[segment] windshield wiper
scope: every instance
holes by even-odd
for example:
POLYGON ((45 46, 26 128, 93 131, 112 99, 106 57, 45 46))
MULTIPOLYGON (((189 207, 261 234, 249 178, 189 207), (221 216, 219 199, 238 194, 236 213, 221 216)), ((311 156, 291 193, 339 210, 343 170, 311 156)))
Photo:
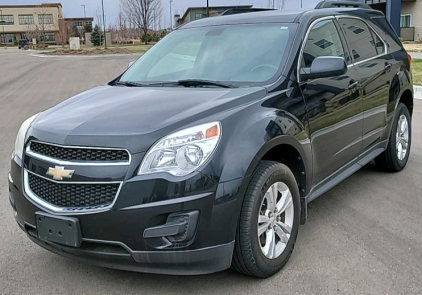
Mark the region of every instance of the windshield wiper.
POLYGON ((147 86, 159 86, 174 85, 178 85, 186 87, 190 87, 209 86, 214 86, 224 88, 237 88, 231 84, 226 83, 217 81, 206 80, 198 79, 187 79, 185 80, 180 80, 173 82, 166 82, 150 84, 147 86))
POLYGON ((128 87, 143 87, 147 85, 145 85, 140 83, 127 81, 118 81, 114 84, 116 85, 120 85, 128 87))

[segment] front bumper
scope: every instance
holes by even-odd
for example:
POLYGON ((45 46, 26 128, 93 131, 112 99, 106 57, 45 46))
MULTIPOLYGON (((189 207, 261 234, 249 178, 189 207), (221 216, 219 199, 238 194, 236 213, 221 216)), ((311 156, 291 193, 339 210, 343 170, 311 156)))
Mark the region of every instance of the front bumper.
MULTIPOLYGON (((143 190, 144 181, 130 181, 124 182, 118 199, 111 209, 102 212, 68 215, 79 220, 82 236, 82 243, 80 247, 71 247, 48 241, 41 240, 38 236, 35 217, 35 212, 42 212, 60 217, 60 215, 42 208, 29 199, 22 190, 22 169, 13 159, 9 179, 9 200, 15 212, 15 219, 31 240, 42 247, 60 255, 104 267, 152 273, 190 275, 211 273, 221 271, 230 267, 233 253, 235 235, 241 198, 237 198, 240 190, 235 188, 241 184, 239 180, 218 185, 210 184, 190 193, 184 197, 145 203, 136 203, 137 197, 134 192, 143 190), (195 226, 193 238, 185 243, 175 243, 168 245, 159 237, 145 238, 145 230, 165 224, 171 214, 198 211, 199 213, 195 226)), ((161 178, 157 184, 162 190, 164 182, 161 178)), ((181 186, 191 185, 190 180, 186 180, 181 186)), ((198 176, 191 181, 199 183, 198 176)), ((151 195, 157 193, 152 190, 151 195)), ((148 185, 152 185, 150 179, 148 185)))

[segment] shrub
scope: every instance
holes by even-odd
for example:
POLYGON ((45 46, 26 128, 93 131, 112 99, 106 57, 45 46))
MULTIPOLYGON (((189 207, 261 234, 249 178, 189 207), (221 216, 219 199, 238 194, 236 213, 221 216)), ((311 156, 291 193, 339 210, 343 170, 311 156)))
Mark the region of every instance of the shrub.
POLYGON ((100 27, 97 24, 94 28, 92 33, 91 34, 91 41, 94 46, 101 46, 101 43, 102 45, 104 39, 104 35, 101 31, 100 27))

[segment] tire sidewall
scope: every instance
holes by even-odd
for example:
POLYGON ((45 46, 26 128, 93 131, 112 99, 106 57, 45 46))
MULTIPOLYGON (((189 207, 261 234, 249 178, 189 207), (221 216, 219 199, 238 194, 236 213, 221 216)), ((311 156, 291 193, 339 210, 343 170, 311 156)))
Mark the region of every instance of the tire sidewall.
POLYGON ((260 184, 259 189, 254 192, 255 197, 253 207, 254 209, 252 213, 250 227, 251 243, 252 253, 259 269, 265 273, 272 274, 282 268, 289 258, 294 247, 298 232, 300 220, 300 200, 298 188, 294 177, 291 171, 285 165, 279 164, 272 169, 267 173, 264 181, 260 184), (287 185, 292 195, 294 210, 294 217, 292 231, 290 238, 283 253, 277 259, 268 259, 263 253, 261 249, 257 232, 258 230, 258 218, 261 205, 266 192, 271 185, 276 182, 282 182, 287 185))

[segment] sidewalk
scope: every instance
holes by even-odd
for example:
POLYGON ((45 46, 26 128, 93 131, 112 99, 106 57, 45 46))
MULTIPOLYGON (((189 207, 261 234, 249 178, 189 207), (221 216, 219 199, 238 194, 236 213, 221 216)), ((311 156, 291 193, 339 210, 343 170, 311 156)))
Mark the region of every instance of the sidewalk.
POLYGON ((412 59, 422 59, 422 53, 411 52, 407 52, 411 55, 412 59))
POLYGON ((422 86, 414 86, 414 97, 417 99, 421 99, 422 101, 422 86))

